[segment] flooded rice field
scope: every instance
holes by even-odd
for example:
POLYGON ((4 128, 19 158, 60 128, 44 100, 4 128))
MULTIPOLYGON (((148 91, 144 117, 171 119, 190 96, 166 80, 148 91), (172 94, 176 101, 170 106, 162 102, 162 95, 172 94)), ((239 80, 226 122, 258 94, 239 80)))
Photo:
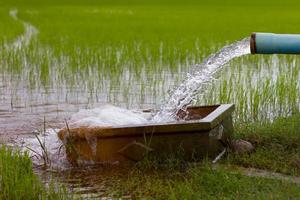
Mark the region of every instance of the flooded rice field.
MULTIPOLYGON (((178 42, 181 36, 171 35, 171 39, 157 39, 150 30, 142 31, 143 36, 124 35, 126 41, 114 39, 121 36, 117 33, 101 35, 95 47, 91 45, 98 36, 93 36, 86 46, 84 39, 90 38, 82 33, 78 36, 72 25, 68 25, 71 30, 65 31, 64 24, 58 24, 59 18, 54 24, 58 30, 64 30, 58 35, 40 19, 50 13, 47 9, 28 8, 21 10, 10 8, 4 11, 9 19, 23 27, 23 32, 10 40, 1 39, 0 54, 0 142, 20 147, 30 152, 36 172, 47 182, 50 177, 64 183, 77 194, 93 197, 105 196, 107 191, 122 178, 128 178, 128 168, 121 167, 116 163, 104 163, 101 167, 87 164, 78 168, 71 167, 65 158, 63 145, 56 135, 58 130, 66 127, 66 123, 72 122, 80 113, 86 117, 84 123, 89 125, 94 123, 103 125, 112 124, 112 120, 125 118, 124 113, 145 109, 161 110, 150 119, 140 119, 137 123, 150 121, 154 122, 171 121, 176 113, 189 105, 209 105, 225 103, 235 103, 234 122, 264 122, 291 115, 300 111, 300 58, 293 56, 269 56, 265 57, 248 55, 248 39, 226 46, 234 41, 229 40, 206 42, 197 36, 187 39, 190 46, 184 48, 184 41, 178 42), (113 105, 125 109, 112 114, 113 118, 108 119, 98 115, 108 105, 113 105), (93 109, 100 109, 96 117, 91 115, 93 109), (213 52, 219 52, 208 59, 204 59, 213 52), (113 42, 104 42, 108 38, 113 42), (225 46, 224 51, 217 51, 225 46), (45 162, 45 152, 48 157, 45 162)), ((87 24, 87 32, 100 31, 90 28, 95 26, 97 21, 92 16, 99 14, 99 19, 107 15, 115 23, 115 15, 126 15, 131 20, 130 16, 136 14, 135 10, 115 12, 123 8, 112 8, 112 11, 98 9, 94 12, 85 12, 86 22, 92 19, 91 24, 87 24)), ((70 11, 62 17, 67 19, 74 14, 70 11)), ((132 26, 139 30, 140 26, 138 22, 132 26)), ((248 32, 243 37, 235 38, 235 41, 248 36, 248 32)), ((127 123, 134 123, 128 119, 127 123)))
MULTIPOLYGON (((17 57, 1 55, 6 59, 1 65, 0 85, 1 89, 0 94, 0 131, 2 136, 28 133, 40 127, 44 120, 48 126, 59 128, 64 124, 64 120, 69 118, 72 114, 82 109, 96 108, 105 104, 110 104, 131 109, 153 109, 164 108, 163 104, 168 98, 177 85, 186 78, 186 73, 191 70, 189 64, 174 71, 163 69, 160 73, 156 71, 147 73, 143 66, 140 73, 137 77, 135 71, 124 67, 121 72, 114 72, 113 77, 104 74, 108 73, 90 65, 86 69, 73 73, 69 63, 65 60, 61 61, 54 61, 53 55, 39 53, 44 63, 44 57, 49 57, 44 64, 38 59, 32 63, 30 54, 28 59, 25 48, 19 52, 11 53, 17 57), (16 65, 16 69, 10 67, 16 65)), ((300 74, 299 61, 296 57, 274 56, 258 60, 248 57, 235 59, 216 75, 214 80, 205 86, 202 91, 195 96, 194 103, 202 105, 207 104, 236 103, 236 120, 245 121, 269 120, 279 116, 287 116, 299 110, 299 80, 300 74)))

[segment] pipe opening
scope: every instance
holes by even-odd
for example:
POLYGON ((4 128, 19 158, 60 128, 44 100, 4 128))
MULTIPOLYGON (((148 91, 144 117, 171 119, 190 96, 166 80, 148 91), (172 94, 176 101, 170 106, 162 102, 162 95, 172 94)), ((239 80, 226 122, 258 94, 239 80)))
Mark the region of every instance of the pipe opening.
POLYGON ((256 33, 252 33, 251 35, 250 42, 250 48, 251 54, 256 54, 256 33))

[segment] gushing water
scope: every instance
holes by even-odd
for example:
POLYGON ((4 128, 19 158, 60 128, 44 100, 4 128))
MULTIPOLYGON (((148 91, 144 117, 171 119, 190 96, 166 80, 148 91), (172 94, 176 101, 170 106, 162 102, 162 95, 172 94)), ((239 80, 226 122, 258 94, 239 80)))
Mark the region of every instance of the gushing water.
POLYGON ((53 168, 53 169, 57 168, 61 169, 69 165, 65 157, 65 150, 62 141, 57 137, 57 133, 60 129, 47 129, 42 132, 37 131, 35 134, 35 137, 30 137, 21 139, 17 141, 18 146, 20 146, 23 151, 27 151, 31 157, 34 165, 41 166, 47 166, 53 168))
MULTIPOLYGON (((176 120, 176 115, 180 110, 184 110, 193 100, 196 94, 203 89, 205 85, 209 83, 214 78, 214 74, 222 68, 227 63, 232 59, 250 53, 249 38, 245 39, 224 47, 218 52, 210 57, 201 64, 196 66, 196 71, 191 74, 188 74, 187 78, 172 94, 169 101, 162 107, 160 111, 153 116, 145 113, 116 107, 109 105, 104 105, 94 109, 85 110, 81 110, 77 113, 73 114, 69 121, 69 126, 72 128, 83 126, 88 127, 111 126, 136 125, 141 124, 163 122, 171 122, 176 120)), ((33 155, 42 155, 46 148, 52 165, 60 166, 61 164, 65 164, 65 162, 55 157, 61 149, 62 143, 56 136, 56 131, 46 131, 43 138, 45 144, 41 146, 40 142, 37 138, 33 138, 23 141, 23 146, 28 149, 33 149, 33 155)))
MULTIPOLYGON (((68 122, 68 126, 71 128, 82 127, 106 127, 110 126, 112 127, 125 125, 144 124, 149 122, 151 118, 151 113, 144 113, 140 111, 133 110, 129 110, 122 108, 117 107, 110 105, 103 105, 99 107, 92 109, 82 109, 78 112, 73 114, 68 122)), ((28 151, 32 159, 34 164, 41 166, 46 164, 53 169, 60 169, 68 167, 68 163, 66 162, 64 153, 65 151, 63 143, 57 136, 58 129, 48 129, 41 131, 36 131, 35 137, 29 137, 18 141, 19 146, 25 151, 28 151)), ((91 139, 87 137, 87 140, 92 148, 93 150, 93 142, 91 137, 91 139)))
POLYGON ((192 103, 197 93, 203 89, 209 83, 213 80, 214 74, 220 70, 224 65, 234 58, 242 56, 250 53, 250 42, 248 37, 242 40, 231 44, 224 47, 217 53, 212 55, 205 60, 202 64, 196 65, 196 71, 188 74, 186 80, 177 87, 172 94, 169 99, 162 107, 158 113, 153 117, 152 121, 157 122, 168 122, 176 120, 176 114, 181 110, 185 111, 187 106, 192 103))
POLYGON ((69 126, 73 128, 82 126, 89 127, 100 127, 129 125, 140 124, 146 123, 149 121, 147 118, 146 114, 140 111, 133 110, 129 110, 122 108, 117 107, 110 105, 104 105, 97 108, 88 110, 84 109, 81 110, 77 113, 73 114, 69 122, 69 126))

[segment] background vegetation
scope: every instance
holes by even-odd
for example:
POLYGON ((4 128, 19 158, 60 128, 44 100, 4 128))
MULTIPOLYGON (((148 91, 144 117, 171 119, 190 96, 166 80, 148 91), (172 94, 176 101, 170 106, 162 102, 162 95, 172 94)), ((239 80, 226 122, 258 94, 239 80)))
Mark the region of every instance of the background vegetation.
MULTIPOLYGON (((124 0, 100 0, 51 0, 13 0, 1 0, 0 5, 0 107, 22 108, 26 114, 34 112, 39 113, 38 105, 63 105, 65 110, 67 106, 84 107, 93 107, 99 103, 109 103, 130 108, 160 108, 168 97, 169 92, 186 77, 186 73, 196 69, 193 65, 200 63, 203 59, 223 46, 249 36, 254 32, 300 33, 300 2, 296 0, 255 0, 251 1, 225 0, 204 0, 200 1, 192 0, 124 0), (38 34, 33 36, 29 45, 24 45, 19 49, 11 49, 17 38, 27 31, 25 23, 29 23, 38 30, 38 34), (14 9, 18 11, 16 20, 8 13, 14 9)), ((248 55, 234 60, 223 68, 210 86, 198 95, 195 104, 236 103, 235 122, 236 137, 249 140, 255 145, 256 151, 250 155, 228 155, 223 164, 253 167, 291 175, 299 175, 300 171, 299 137, 300 83, 300 58, 296 56, 276 56, 248 55)), ((145 175, 137 169, 123 182, 128 186, 114 189, 116 196, 131 192, 137 197, 146 196, 175 199, 212 198, 280 199, 299 199, 299 186, 284 182, 233 174, 225 170, 213 171, 209 168, 202 169, 189 167, 182 173, 178 170, 145 175), (167 173, 172 173, 169 177, 160 177, 167 173)), ((13 154, 11 150, 2 147, 0 155, 1 184, 0 191, 3 199, 22 199, 53 198, 65 198, 51 188, 49 193, 32 172, 30 160, 27 155, 13 154)))

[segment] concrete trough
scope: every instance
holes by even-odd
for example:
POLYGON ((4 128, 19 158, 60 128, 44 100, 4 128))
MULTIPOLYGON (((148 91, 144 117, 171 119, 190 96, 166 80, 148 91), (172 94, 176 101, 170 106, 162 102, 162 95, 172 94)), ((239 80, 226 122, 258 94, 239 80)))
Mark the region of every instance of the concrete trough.
MULTIPOLYGON (((108 127, 97 127, 91 128, 87 127, 71 128, 67 128, 61 129, 58 133, 59 138, 64 142, 68 161, 73 164, 89 162, 93 163, 114 162, 134 162, 142 160, 148 153, 158 157, 167 157, 171 155, 179 155, 186 160, 198 160, 208 156, 214 158, 225 148, 233 133, 232 114, 234 107, 233 103, 220 105, 189 107, 186 112, 178 112, 178 121, 170 123, 150 124, 145 124, 130 126, 108 127)), ((149 109, 143 112, 151 112, 149 109)))

